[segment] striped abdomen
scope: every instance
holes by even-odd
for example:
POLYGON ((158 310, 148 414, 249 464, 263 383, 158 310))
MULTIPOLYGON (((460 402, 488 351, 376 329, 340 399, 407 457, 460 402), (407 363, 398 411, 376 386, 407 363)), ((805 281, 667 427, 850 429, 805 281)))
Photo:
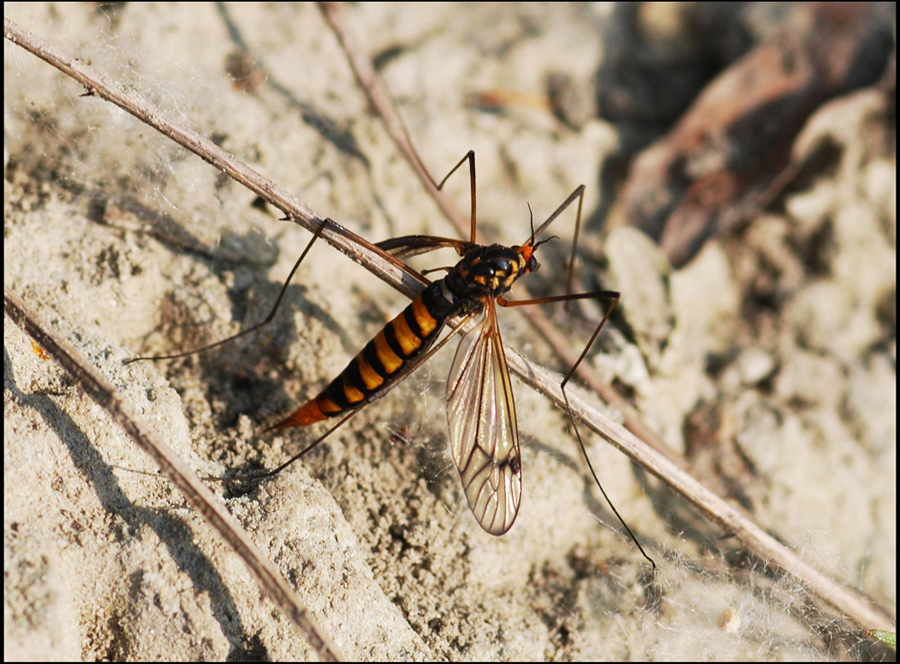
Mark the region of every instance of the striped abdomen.
POLYGON ((443 279, 431 284, 391 321, 353 358, 345 369, 316 397, 308 401, 286 419, 271 428, 278 429, 311 424, 344 413, 348 410, 378 397, 404 374, 401 369, 430 346, 437 337, 444 323, 456 308, 455 299, 447 290, 443 279))
POLYGON ((537 269, 532 246, 506 247, 501 245, 479 246, 475 245, 445 277, 431 284, 396 317, 383 328, 330 384, 319 395, 305 403, 294 413, 270 429, 279 429, 310 424, 342 414, 353 408, 378 398, 407 373, 402 369, 431 346, 448 318, 458 314, 472 314, 482 311, 484 299, 504 293, 522 275, 537 269))

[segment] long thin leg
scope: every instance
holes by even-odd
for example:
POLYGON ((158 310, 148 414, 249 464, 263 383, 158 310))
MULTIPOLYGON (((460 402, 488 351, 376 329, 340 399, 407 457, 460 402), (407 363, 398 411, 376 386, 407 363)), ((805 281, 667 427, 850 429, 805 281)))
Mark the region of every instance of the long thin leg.
MULTIPOLYGON (((469 161, 470 171, 470 192, 471 202, 470 225, 470 242, 474 244, 476 241, 476 186, 475 163, 475 155, 474 150, 469 150, 465 156, 457 163, 441 181, 439 184, 432 181, 437 189, 441 190, 452 174, 467 160, 469 161)), ((430 179, 430 174, 427 175, 430 179)))
POLYGON ((365 404, 365 402, 350 411, 345 415, 334 425, 299 452, 277 467, 275 469, 256 474, 241 474, 232 476, 227 478, 211 477, 207 478, 211 481, 231 482, 236 481, 251 482, 258 481, 274 476, 303 456, 310 452, 362 409, 365 404))
POLYGON ((574 264, 576 256, 578 239, 579 239, 585 186, 580 184, 570 195, 548 218, 536 231, 532 230, 532 236, 527 243, 535 246, 535 239, 542 234, 557 217, 577 198, 578 202, 575 230, 573 236, 572 246, 567 270, 566 289, 566 294, 571 294, 573 290, 574 276, 574 264))
POLYGON ((283 300, 292 278, 326 225, 322 224, 316 231, 290 272, 281 290, 271 311, 263 321, 248 328, 234 335, 208 345, 189 351, 166 355, 137 357, 125 361, 124 365, 144 360, 164 360, 180 358, 204 352, 225 344, 256 331, 268 324, 273 320, 283 300))
POLYGON ((580 355, 561 381, 560 387, 569 417, 583 456, 594 480, 611 509, 645 558, 649 561, 653 568, 657 568, 655 561, 647 554, 634 534, 609 498, 601 484, 588 454, 576 422, 575 416, 571 408, 566 390, 566 386, 579 365, 584 359, 613 311, 620 298, 620 293, 615 291, 598 291, 593 293, 570 294, 516 301, 509 301, 502 298, 497 299, 498 304, 508 307, 585 299, 604 299, 612 301, 602 319, 588 341, 580 355))
MULTIPOLYGON (((299 452, 274 469, 261 474, 254 477, 254 479, 261 479, 274 476, 276 475, 315 448, 334 432, 355 415, 368 403, 364 402, 350 411, 322 435, 316 439, 299 452)), ((265 431, 270 431, 274 428, 271 427, 265 431)))
MULTIPOLYGON (((535 238, 540 236, 559 215, 577 198, 579 199, 576 222, 576 233, 575 235, 576 241, 580 227, 582 207, 585 185, 579 185, 559 207, 533 232, 532 237, 526 244, 533 245, 535 238)), ((573 246, 573 259, 575 251, 573 246)))
POLYGON ((506 299, 501 296, 496 299, 499 306, 512 307, 559 302, 566 302, 585 299, 607 300, 611 302, 599 324, 586 344, 582 352, 565 376, 561 384, 563 389, 586 356, 618 302, 620 298, 620 293, 616 291, 602 291, 563 295, 512 301, 506 299))
POLYGON ((616 291, 600 291, 571 294, 572 273, 576 250, 576 245, 580 227, 584 190, 584 185, 580 185, 569 196, 532 235, 527 244, 537 247, 539 243, 535 241, 560 214, 577 198, 579 202, 577 212, 575 238, 569 263, 568 293, 562 295, 514 301, 507 300, 501 296, 497 298, 497 304, 506 307, 511 307, 558 302, 567 302, 584 299, 610 300, 610 305, 579 356, 560 383, 560 387, 569 417, 581 451, 593 479, 613 512, 645 558, 656 571, 657 567, 655 562, 645 551, 606 493, 588 455, 566 392, 566 386, 578 367, 585 358, 616 306, 620 298, 620 293, 616 291))

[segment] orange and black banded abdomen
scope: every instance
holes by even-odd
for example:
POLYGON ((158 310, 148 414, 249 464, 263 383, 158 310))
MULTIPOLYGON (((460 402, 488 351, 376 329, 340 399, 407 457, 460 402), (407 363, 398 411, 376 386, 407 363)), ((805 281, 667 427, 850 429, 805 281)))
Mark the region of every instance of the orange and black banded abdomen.
POLYGON ((307 425, 345 413, 349 410, 378 397, 393 385, 404 373, 401 369, 428 348, 437 337, 445 321, 457 308, 456 299, 447 289, 443 279, 431 284, 391 321, 354 357, 343 371, 317 396, 304 404, 286 419, 270 428, 277 429, 307 425))
POLYGON ((450 316, 480 313, 486 298, 495 297, 507 291, 520 276, 537 269, 537 262, 533 257, 533 246, 509 247, 495 245, 475 246, 440 280, 433 282, 396 317, 383 328, 330 384, 317 396, 304 404, 286 419, 270 428, 278 430, 294 426, 303 426, 341 415, 354 408, 380 397, 407 373, 401 369, 429 348, 450 316))

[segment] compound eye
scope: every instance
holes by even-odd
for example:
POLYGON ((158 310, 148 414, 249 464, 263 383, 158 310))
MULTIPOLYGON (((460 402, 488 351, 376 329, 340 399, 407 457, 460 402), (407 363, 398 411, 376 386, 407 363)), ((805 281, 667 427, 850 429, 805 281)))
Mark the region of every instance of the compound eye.
POLYGON ((505 258, 499 258, 494 262, 495 270, 498 272, 507 275, 511 273, 513 269, 513 265, 511 261, 505 258))
POLYGON ((494 276, 495 272, 494 268, 492 264, 488 262, 483 262, 477 264, 474 268, 473 272, 476 277, 481 278, 491 278, 494 276))

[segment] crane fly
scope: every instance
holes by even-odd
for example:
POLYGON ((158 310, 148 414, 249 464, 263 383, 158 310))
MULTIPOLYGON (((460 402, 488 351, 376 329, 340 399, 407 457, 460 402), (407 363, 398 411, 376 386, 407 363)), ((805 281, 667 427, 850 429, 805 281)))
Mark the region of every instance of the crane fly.
POLYGON ((419 365, 451 317, 481 317, 481 322, 466 333, 457 350, 447 387, 447 410, 452 454, 469 504, 480 525, 488 532, 497 535, 505 533, 516 519, 521 497, 521 462, 514 401, 494 303, 518 278, 539 268, 534 252, 539 242, 515 247, 462 245, 463 257, 442 279, 433 282, 375 336, 319 395, 312 398, 272 429, 303 426, 344 414, 382 396, 419 365))
MULTIPOLYGON (((577 241, 585 186, 579 186, 536 231, 532 225, 530 237, 521 245, 476 244, 475 152, 469 151, 436 187, 440 189, 455 171, 468 160, 470 173, 471 225, 469 241, 425 235, 412 235, 387 240, 376 245, 398 259, 445 248, 453 248, 461 258, 442 278, 433 281, 409 268, 426 286, 401 313, 383 327, 329 385, 267 431, 314 424, 332 418, 342 418, 320 437, 278 467, 258 477, 274 476, 320 443, 367 404, 383 396, 441 348, 472 319, 479 322, 464 334, 455 354, 447 384, 446 407, 452 456, 470 508, 480 526, 491 535, 502 535, 510 529, 518 515, 522 494, 522 465, 514 398, 495 305, 507 307, 591 298, 611 302, 579 358, 562 381, 562 390, 588 351, 620 298, 617 291, 600 291, 512 301, 504 297, 518 279, 539 269, 535 251, 551 238, 536 240, 573 201, 578 200, 575 239, 577 241), (451 331, 438 341, 442 331, 449 326, 451 331)), ((324 228, 323 223, 298 259, 265 321, 224 340, 190 352, 151 359, 169 359, 204 351, 259 329, 273 319, 293 275, 324 228)), ((585 451, 585 458, 596 481, 596 476, 585 451)))

